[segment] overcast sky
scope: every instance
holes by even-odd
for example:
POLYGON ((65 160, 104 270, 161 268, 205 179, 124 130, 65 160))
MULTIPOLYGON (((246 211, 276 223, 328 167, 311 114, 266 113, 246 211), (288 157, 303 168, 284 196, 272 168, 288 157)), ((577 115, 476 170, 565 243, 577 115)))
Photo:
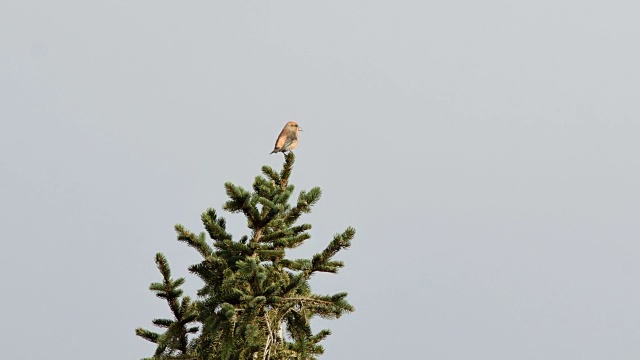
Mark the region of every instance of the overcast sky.
MULTIPOLYGON (((148 284, 161 278, 152 259, 158 250, 167 254, 175 276, 187 277, 186 290, 192 294, 201 285, 185 268, 199 259, 196 252, 175 240, 174 223, 200 233, 199 214, 209 207, 222 208, 225 180, 248 188, 264 163, 280 168, 283 155, 268 155, 284 123, 295 119, 303 128, 292 180, 298 190, 321 186, 324 195, 313 213, 301 219, 313 225, 311 241, 295 255, 313 254, 350 224, 358 230, 352 248, 338 257, 347 264, 340 274, 315 276, 312 285, 321 293, 347 292, 357 311, 336 321, 314 321, 315 330, 331 327, 324 359, 637 359, 640 355, 640 41, 640 6, 631 1, 226 1, 1 1, 0 8, 0 249, 1 359, 136 359, 151 355, 155 346, 133 335, 136 327, 152 328, 151 319, 170 315, 165 304, 148 291, 148 284)), ((246 231, 241 215, 226 215, 237 239, 246 231)))

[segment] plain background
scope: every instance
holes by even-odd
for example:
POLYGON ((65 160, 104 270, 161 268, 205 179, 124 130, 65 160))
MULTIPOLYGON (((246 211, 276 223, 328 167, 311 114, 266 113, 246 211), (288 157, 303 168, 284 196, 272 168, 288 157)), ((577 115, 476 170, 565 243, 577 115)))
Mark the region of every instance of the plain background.
MULTIPOLYGON (((352 248, 338 257, 347 263, 341 274, 314 277, 315 290, 323 294, 346 290, 357 311, 336 321, 314 321, 314 328, 330 327, 334 333, 324 342, 327 359, 637 359, 640 355, 640 223, 640 124, 640 26, 637 2, 628 1, 195 1, 1 1, 0 6, 0 312, 0 359, 135 359, 151 355, 155 347, 134 335, 135 327, 151 328, 151 319, 169 315, 166 305, 147 290, 150 282, 160 279, 152 259, 158 250, 167 254, 175 276, 185 276, 190 294, 201 284, 185 268, 199 259, 195 252, 175 240, 173 225, 180 222, 196 233, 203 230, 198 217, 208 207, 222 208, 225 180, 248 188, 264 163, 279 169, 283 155, 268 155, 285 121, 297 120, 303 128, 292 180, 298 190, 320 185, 324 195, 312 214, 301 219, 313 225, 311 240, 295 254, 309 255, 324 248, 333 235, 351 225, 358 231, 352 248)), ((225 215, 237 239, 246 231, 241 215, 225 215)))

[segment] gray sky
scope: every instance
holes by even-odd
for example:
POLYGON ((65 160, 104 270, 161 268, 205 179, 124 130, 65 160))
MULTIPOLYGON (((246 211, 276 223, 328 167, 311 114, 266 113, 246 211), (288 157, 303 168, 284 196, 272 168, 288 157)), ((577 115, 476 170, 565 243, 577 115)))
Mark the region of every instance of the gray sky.
MULTIPOLYGON (((282 155, 268 155, 284 122, 295 119, 303 128, 293 180, 298 190, 321 186, 324 198, 304 221, 313 224, 312 239, 296 255, 311 254, 323 248, 333 235, 352 224, 358 231, 353 247, 340 257, 348 265, 339 275, 314 277, 316 291, 327 293, 346 290, 357 311, 336 321, 314 323, 331 327, 334 334, 325 341, 326 359, 637 359, 640 354, 640 189, 640 83, 639 6, 630 1, 313 1, 155 1, 115 2, 3 0, 0 4, 0 185, 0 279, 2 286, 0 344, 5 359, 134 359, 150 355, 155 347, 134 335, 134 329, 169 312, 146 288, 160 278, 152 259, 159 250, 168 256, 175 276, 186 276, 189 292, 201 284, 185 270, 199 256, 175 239, 172 227, 178 222, 199 233, 199 213, 223 204, 225 180, 248 187, 263 164, 280 167, 282 155)), ((237 239, 245 231, 241 215, 226 216, 237 239)))

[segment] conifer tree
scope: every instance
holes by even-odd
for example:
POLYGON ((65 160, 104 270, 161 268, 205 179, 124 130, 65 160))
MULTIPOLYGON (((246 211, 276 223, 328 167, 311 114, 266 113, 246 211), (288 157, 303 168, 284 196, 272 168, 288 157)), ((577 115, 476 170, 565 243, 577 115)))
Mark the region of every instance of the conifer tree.
POLYGON ((202 261, 189 267, 190 272, 197 275, 205 284, 197 291, 197 300, 184 296, 180 287, 184 282, 183 278, 173 279, 164 254, 158 253, 155 260, 163 278, 162 282, 151 284, 150 290, 166 301, 174 319, 154 319, 152 324, 165 329, 162 334, 140 328, 136 329, 137 335, 158 345, 152 359, 237 360, 301 360, 316 359, 325 351, 319 343, 331 333, 328 329, 313 333, 309 321, 316 316, 327 319, 334 319, 355 309, 346 301, 347 292, 321 296, 312 292, 309 281, 313 274, 320 272, 336 273, 345 264, 333 258, 338 252, 350 246, 355 230, 349 226, 344 232, 335 235, 326 248, 309 259, 292 259, 287 257, 286 251, 297 247, 309 239, 310 224, 296 224, 302 214, 308 213, 321 196, 320 187, 300 192, 294 206, 288 204, 295 187, 289 183, 295 157, 290 151, 285 157, 283 169, 278 173, 268 166, 262 166, 262 174, 255 178, 252 192, 228 182, 224 185, 229 199, 222 208, 230 213, 241 213, 246 217, 249 233, 236 240, 227 232, 225 219, 213 209, 206 210, 201 217, 206 233, 195 234, 176 224, 177 239, 194 248, 202 257, 202 261))

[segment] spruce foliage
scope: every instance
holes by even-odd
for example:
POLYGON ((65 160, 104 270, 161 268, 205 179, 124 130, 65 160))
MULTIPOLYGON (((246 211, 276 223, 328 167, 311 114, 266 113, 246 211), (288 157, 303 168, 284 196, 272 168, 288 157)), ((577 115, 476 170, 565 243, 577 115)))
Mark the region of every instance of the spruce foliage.
POLYGON ((228 182, 224 185, 229 199, 222 208, 230 213, 241 213, 246 217, 249 233, 236 240, 227 232, 225 219, 213 209, 206 210, 201 217, 206 233, 195 234, 176 224, 177 239, 194 248, 202 257, 202 261, 189 267, 190 272, 197 275, 205 284, 197 292, 197 300, 184 296, 180 287, 184 282, 183 278, 173 279, 166 257, 159 252, 156 256, 156 264, 163 277, 162 283, 151 283, 150 290, 168 303, 174 319, 154 319, 153 324, 166 330, 161 334, 140 328, 136 329, 137 335, 158 345, 152 359, 235 360, 270 360, 317 359, 324 351, 319 343, 330 334, 329 329, 313 334, 309 320, 316 316, 332 320, 355 309, 346 301, 347 292, 330 295, 320 295, 312 292, 309 280, 314 273, 321 272, 335 273, 345 264, 333 259, 338 252, 349 247, 356 231, 350 227, 335 236, 326 248, 309 259, 289 259, 285 250, 296 248, 309 238, 310 224, 295 225, 302 214, 308 213, 321 196, 320 187, 300 192, 294 206, 288 204, 295 188, 289 181, 295 158, 291 152, 286 155, 283 169, 278 173, 268 166, 262 166, 262 174, 255 178, 252 192, 228 182))

